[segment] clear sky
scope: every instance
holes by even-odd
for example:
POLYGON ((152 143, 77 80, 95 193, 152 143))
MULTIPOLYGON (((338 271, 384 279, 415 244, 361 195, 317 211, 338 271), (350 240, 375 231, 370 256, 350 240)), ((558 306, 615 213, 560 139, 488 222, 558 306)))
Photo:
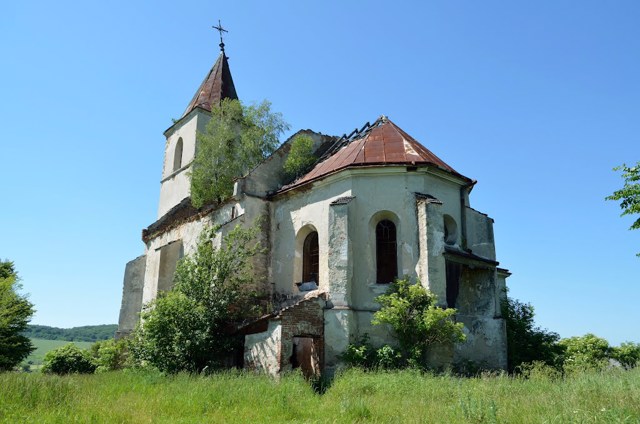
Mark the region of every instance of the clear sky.
POLYGON ((156 219, 164 144, 163 132, 182 112, 217 57, 219 39, 211 28, 220 18, 227 29, 226 48, 237 92, 246 104, 268 99, 291 125, 291 132, 305 128, 340 136, 384 114, 460 172, 479 181, 471 196, 472 206, 494 217, 498 260, 514 274, 508 281, 511 296, 535 305, 537 323, 566 337, 592 332, 616 344, 628 339, 640 343, 640 258, 640 231, 628 231, 632 217, 620 218, 618 204, 603 199, 623 183, 612 167, 640 159, 640 1, 424 1, 408 2, 356 1, 289 2, 239 1, 27 1, 4 3, 0 17, 0 107, 1 137, 0 258, 13 259, 37 311, 32 323, 64 327, 117 322, 125 263, 145 252, 140 231, 156 219))

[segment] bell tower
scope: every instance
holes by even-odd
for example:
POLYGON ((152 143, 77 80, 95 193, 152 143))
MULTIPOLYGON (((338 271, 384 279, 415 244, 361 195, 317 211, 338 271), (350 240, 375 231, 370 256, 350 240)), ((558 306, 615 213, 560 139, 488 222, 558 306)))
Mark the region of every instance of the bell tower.
POLYGON ((196 134, 204 131, 209 120, 212 106, 218 106, 223 99, 238 99, 225 51, 225 45, 222 39, 222 34, 227 31, 220 25, 212 27, 220 32, 220 55, 194 95, 180 119, 163 133, 166 138, 164 159, 161 183, 158 218, 160 218, 190 195, 190 180, 188 172, 195 156, 196 146, 196 134))

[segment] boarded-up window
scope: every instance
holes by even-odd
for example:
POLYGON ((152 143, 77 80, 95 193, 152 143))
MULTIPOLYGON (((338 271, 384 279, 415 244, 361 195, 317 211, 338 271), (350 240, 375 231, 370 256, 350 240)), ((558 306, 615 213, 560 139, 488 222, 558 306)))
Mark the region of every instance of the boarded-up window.
POLYGON ((176 268, 177 262, 183 255, 183 246, 181 240, 178 240, 160 248, 160 260, 158 284, 158 291, 169 291, 173 286, 173 279, 176 268))
POLYGON ((310 281, 318 282, 319 266, 319 255, 318 232, 312 232, 305 238, 303 246, 303 272, 302 281, 305 282, 312 282, 310 281))
POLYGON ((457 263, 449 261, 446 261, 446 287, 447 307, 451 308, 455 308, 459 292, 460 287, 461 265, 457 263))
POLYGON ((397 252, 396 227, 394 223, 389 220, 381 220, 376 227, 376 252, 377 274, 377 283, 389 283, 395 280, 397 276, 397 252))

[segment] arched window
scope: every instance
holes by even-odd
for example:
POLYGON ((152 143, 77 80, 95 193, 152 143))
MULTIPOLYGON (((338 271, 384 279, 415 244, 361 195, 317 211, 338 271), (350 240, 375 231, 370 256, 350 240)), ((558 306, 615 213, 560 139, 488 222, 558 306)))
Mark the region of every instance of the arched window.
POLYGON ((376 254, 377 276, 377 283, 391 283, 397 276, 397 252, 396 227, 394 223, 386 219, 379 222, 376 227, 376 254))
POLYGON ((314 231, 306 236, 303 246, 303 272, 302 281, 305 282, 312 282, 310 281, 318 282, 319 266, 319 254, 318 233, 314 231))
POLYGON ((179 138, 174 151, 173 164, 173 173, 182 167, 183 142, 182 138, 179 138))

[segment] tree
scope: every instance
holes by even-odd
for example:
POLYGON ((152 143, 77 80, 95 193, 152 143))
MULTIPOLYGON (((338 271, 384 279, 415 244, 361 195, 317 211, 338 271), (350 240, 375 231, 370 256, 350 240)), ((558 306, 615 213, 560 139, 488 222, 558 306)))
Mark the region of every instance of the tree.
POLYGON ((174 279, 174 289, 159 297, 146 308, 142 315, 143 324, 135 331, 132 352, 139 361, 145 361, 165 372, 200 372, 206 368, 215 369, 224 367, 231 354, 239 347, 239 339, 231 333, 236 324, 257 314, 255 293, 248 288, 254 280, 249 259, 261 251, 260 244, 254 241, 257 231, 257 224, 248 230, 237 226, 224 237, 220 248, 214 248, 212 241, 216 233, 216 228, 205 229, 201 234, 194 253, 185 257, 178 263, 174 279))
POLYGON ((283 168, 287 179, 292 180, 304 174, 316 161, 313 150, 313 141, 311 137, 304 134, 300 134, 293 139, 291 143, 291 147, 283 168))
POLYGON ((90 374, 96 371, 96 365, 89 350, 79 348, 74 343, 70 343, 48 352, 45 356, 43 362, 42 372, 50 374, 58 374, 60 375, 78 373, 85 374, 90 374))
POLYGON ((564 358, 563 367, 566 372, 571 372, 589 370, 601 370, 609 365, 609 360, 612 356, 612 350, 607 340, 596 336, 593 334, 589 333, 585 335, 573 337, 560 340, 558 344, 564 349, 564 358))
POLYGON ((438 344, 461 342, 465 340, 462 323, 455 323, 454 318, 457 311, 453 308, 445 309, 436 306, 437 297, 418 283, 412 284, 406 276, 404 279, 398 279, 391 284, 386 294, 378 296, 376 300, 380 303, 381 309, 374 314, 373 324, 389 324, 392 328, 401 350, 402 356, 417 364, 424 364, 425 355, 429 347, 438 344))
POLYGON ((256 106, 244 106, 237 100, 224 99, 219 106, 212 107, 211 118, 204 133, 199 133, 197 139, 198 143, 191 173, 191 199, 194 207, 200 207, 213 201, 222 202, 232 194, 234 180, 244 175, 274 151, 279 144, 279 136, 290 127, 282 119, 281 114, 271 112, 269 102, 265 101, 256 106))
POLYGON ((518 301, 507 296, 502 303, 502 314, 506 322, 508 370, 512 372, 523 364, 539 361, 551 366, 559 366, 562 349, 556 344, 560 338, 558 334, 535 326, 534 319, 534 309, 531 304, 518 301))
POLYGON ((627 342, 623 342, 619 347, 612 347, 612 354, 613 358, 617 360, 623 366, 628 369, 636 367, 640 362, 640 343, 627 342))
MULTIPOLYGON (((634 167, 628 167, 625 163, 621 166, 614 168, 614 171, 622 171, 622 177, 625 182, 623 188, 615 191, 612 195, 606 197, 606 200, 620 201, 620 206, 623 211, 621 216, 627 215, 640 214, 640 160, 634 167)), ((633 222, 629 230, 640 229, 640 217, 633 222)), ((636 255, 640 257, 640 252, 636 255)))
POLYGON ((35 311, 32 305, 25 296, 18 293, 20 287, 18 275, 15 271, 13 262, 7 261, 0 261, 0 371, 11 370, 17 365, 35 349, 28 338, 22 334, 35 311))

